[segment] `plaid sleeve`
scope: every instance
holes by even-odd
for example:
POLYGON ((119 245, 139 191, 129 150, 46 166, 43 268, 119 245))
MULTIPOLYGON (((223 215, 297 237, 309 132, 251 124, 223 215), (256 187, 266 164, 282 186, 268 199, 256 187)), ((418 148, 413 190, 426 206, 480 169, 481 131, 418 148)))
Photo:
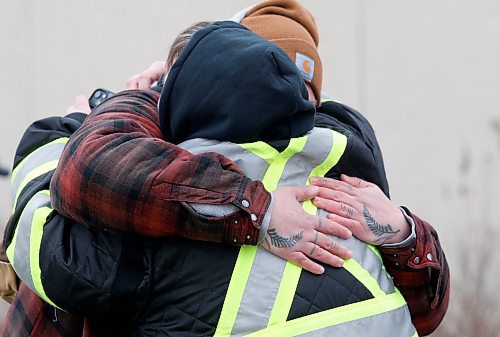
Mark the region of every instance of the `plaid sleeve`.
POLYGON ((194 155, 162 139, 156 107, 159 95, 152 91, 127 91, 116 95, 95 109, 70 139, 64 151, 51 183, 51 200, 55 209, 62 214, 82 223, 102 229, 118 232, 132 232, 149 236, 168 236, 175 235, 193 239, 236 244, 256 244, 258 237, 259 229, 270 202, 270 195, 264 188, 261 182, 251 180, 244 176, 233 162, 219 154, 213 153, 194 155), (217 205, 232 204, 240 209, 237 213, 222 217, 205 217, 200 215, 188 205, 192 202, 217 205))
POLYGON ((37 336, 64 337, 83 337, 84 319, 79 316, 70 314, 56 309, 45 302, 34 293, 27 287, 22 284, 10 307, 3 326, 0 330, 0 336, 9 337, 33 337, 37 336))
POLYGON ((450 276, 449 267, 444 253, 441 247, 437 233, 431 225, 405 209, 407 213, 413 218, 416 226, 416 237, 407 247, 389 248, 380 247, 386 268, 389 273, 394 279, 395 284, 407 300, 413 322, 418 332, 422 336, 430 334, 436 329, 443 319, 448 307, 450 292, 450 276))

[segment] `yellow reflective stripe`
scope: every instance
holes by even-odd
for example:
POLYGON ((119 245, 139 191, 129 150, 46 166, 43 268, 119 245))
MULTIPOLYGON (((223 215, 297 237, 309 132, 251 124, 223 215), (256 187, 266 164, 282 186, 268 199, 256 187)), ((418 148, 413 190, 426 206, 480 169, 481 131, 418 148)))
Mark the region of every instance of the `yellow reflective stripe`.
POLYGON ((271 192, 275 190, 287 162, 293 155, 302 151, 307 141, 307 136, 297 138, 293 138, 285 150, 281 153, 268 144, 261 141, 253 143, 240 144, 242 147, 260 157, 270 164, 269 168, 266 172, 262 182, 267 191, 271 192))
POLYGON ((53 170, 57 167, 59 160, 53 160, 42 165, 31 171, 21 183, 16 193, 15 200, 14 198, 13 212, 15 212, 16 207, 19 196, 22 191, 30 181, 44 174, 53 170))
MULTIPOLYGON (((33 219, 31 228, 30 245, 30 268, 31 270, 33 283, 36 291, 43 300, 56 307, 57 307, 47 296, 42 285, 40 263, 40 250, 44 227, 47 217, 52 211, 52 209, 48 207, 42 207, 34 211, 33 219)), ((50 197, 49 191, 42 191, 41 194, 44 194, 50 197)))
POLYGON ((367 270, 362 267, 357 261, 352 258, 344 261, 343 267, 350 273, 369 290, 372 295, 377 298, 387 295, 383 292, 378 283, 367 270))
MULTIPOLYGON (((240 249, 239 253, 231 278, 219 320, 214 337, 230 336, 241 302, 257 250, 258 246, 248 246, 244 245, 240 249)), ((245 144, 241 144, 242 147, 267 161, 270 165, 262 181, 265 188, 271 192, 275 190, 278 184, 288 160, 295 154, 301 152, 307 141, 307 136, 292 139, 286 149, 280 153, 266 143, 260 142, 245 144)))
MULTIPOLYGON (((309 175, 309 178, 314 176, 318 176, 322 177, 326 175, 330 169, 336 165, 345 151, 347 144, 347 137, 335 131, 332 131, 332 142, 333 146, 329 154, 325 160, 319 165, 314 168, 309 175)), ((305 211, 315 216, 317 209, 309 199, 303 203, 303 207, 305 211)), ((307 185, 309 185, 309 179, 307 181, 307 185)))
MULTIPOLYGON (((30 256, 24 258, 29 258, 31 274, 31 278, 35 288, 34 290, 47 302, 56 307, 58 307, 46 296, 41 279, 41 271, 39 263, 40 249, 43 233, 43 231, 47 216, 52 212, 52 209, 48 207, 42 207, 35 210, 31 226, 30 241, 29 243, 30 247, 30 256)), ((12 266, 15 268, 14 261, 15 252, 17 241, 19 227, 17 225, 11 242, 6 251, 7 256, 12 266)), ((48 190, 44 190, 37 193, 50 196, 50 192, 48 190)))
POLYGON ((69 138, 68 137, 64 137, 62 138, 58 138, 53 141, 42 146, 31 153, 20 162, 14 169, 12 173, 11 180, 11 182, 14 182, 18 172, 19 172, 20 168, 24 165, 26 161, 29 161, 32 156, 36 153, 43 150, 46 147, 50 145, 59 143, 64 144, 68 143, 69 138))
POLYGON ((278 292, 276 298, 268 323, 268 327, 282 322, 286 321, 292 304, 294 295, 298 284, 302 268, 292 263, 287 262, 285 268, 278 292))
POLYGON ((347 138, 346 136, 335 131, 332 131, 333 143, 332 149, 331 149, 330 153, 325 161, 313 169, 310 176, 324 176, 331 168, 337 164, 344 152, 346 148, 347 144, 347 138))
POLYGON ((379 249, 375 246, 371 244, 367 244, 367 245, 376 255, 382 263, 381 268, 382 266, 383 271, 388 275, 389 279, 393 279, 392 278, 387 271, 383 262, 382 256, 379 249))
MULTIPOLYGON (((307 136, 292 139, 291 140, 288 146, 284 151, 280 153, 273 159, 271 164, 266 173, 263 180, 264 187, 270 192, 274 191, 277 187, 277 186, 285 168, 286 164, 291 157, 297 153, 301 152, 307 141, 307 136)), ((254 153, 258 155, 258 153, 254 153)))
POLYGON ((277 150, 268 144, 262 141, 258 141, 258 142, 251 143, 239 144, 240 146, 249 151, 255 154, 260 157, 266 161, 270 164, 272 164, 273 160, 278 157, 279 153, 277 150))
POLYGON ((417 330, 414 335, 411 337, 419 337, 417 330))
POLYGON ((14 265, 14 256, 17 239, 18 233, 18 227, 17 225, 14 233, 13 238, 9 246, 7 247, 6 252, 7 257, 11 265, 14 265))
POLYGON ((375 246, 371 244, 366 245, 377 255, 380 260, 382 260, 382 256, 378 248, 375 246))
POLYGON ((325 99, 321 99, 320 102, 321 103, 329 102, 333 102, 341 104, 343 103, 341 102, 340 101, 329 98, 323 98, 325 99))
POLYGON ((305 316, 289 321, 278 324, 256 332, 246 335, 246 337, 262 337, 295 336, 304 334, 332 326, 369 317, 391 311, 399 308, 407 304, 398 290, 395 293, 381 297, 359 302, 305 316))
MULTIPOLYGON (((280 323, 285 322, 288 316, 299 280, 302 268, 301 268, 290 262, 287 263, 272 311, 269 319, 268 326, 280 323)), ((332 147, 327 157, 322 163, 317 166, 310 172, 309 177, 315 176, 319 176, 323 177, 329 170, 337 164, 346 149, 347 143, 347 137, 335 131, 332 131, 332 147)), ((317 209, 309 199, 303 203, 304 210, 310 214, 316 215, 317 209)))
POLYGON ((230 336, 238 311, 245 288, 252 266, 258 246, 242 246, 239 253, 225 298, 221 314, 214 337, 230 336))

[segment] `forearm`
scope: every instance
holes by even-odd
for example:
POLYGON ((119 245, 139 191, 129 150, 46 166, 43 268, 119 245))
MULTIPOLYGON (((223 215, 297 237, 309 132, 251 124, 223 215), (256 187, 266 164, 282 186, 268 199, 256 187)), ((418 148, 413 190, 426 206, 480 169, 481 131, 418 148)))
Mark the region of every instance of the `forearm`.
POLYGON ((6 227, 2 249, 4 249, 10 263, 14 268, 19 278, 48 301, 36 280, 38 279, 37 273, 32 273, 30 266, 26 261, 35 257, 37 253, 29 254, 40 245, 39 237, 33 233, 43 233, 45 218, 41 214, 47 214, 51 211, 49 203, 48 191, 50 179, 67 139, 81 124, 85 117, 85 114, 71 114, 65 117, 50 117, 35 122, 27 128, 18 146, 13 167, 12 182, 12 192, 13 214, 6 227))
POLYGON ((163 236, 176 235, 194 239, 243 244, 256 244, 259 228, 269 205, 270 197, 260 182, 255 182, 242 175, 231 161, 217 154, 193 155, 172 144, 162 140, 156 109, 158 94, 153 92, 130 91, 119 94, 97 108, 70 140, 64 152, 51 184, 53 206, 63 214, 76 220, 102 229, 120 232, 131 232, 152 236, 163 236), (206 204, 221 205, 232 204, 238 208, 238 212, 224 217, 208 217, 199 215, 189 204, 194 202, 206 204))
POLYGON ((65 143, 70 135, 81 125, 86 115, 78 114, 71 114, 65 117, 52 117, 39 120, 30 125, 25 132, 16 150, 11 181, 12 186, 12 190, 11 194, 12 198, 13 211, 12 226, 6 229, 5 244, 9 244, 21 213, 23 211, 26 204, 33 196, 36 193, 43 189, 48 189, 48 185, 43 185, 45 180, 54 170, 65 143), (33 181, 37 182, 33 186, 33 181))
POLYGON ((42 119, 34 122, 25 131, 16 151, 13 167, 15 169, 24 158, 30 154, 36 149, 57 139, 69 137, 79 128, 86 116, 85 114, 79 113, 73 113, 63 117, 51 117, 42 119))
POLYGON ((395 284, 399 289, 407 301, 413 321, 420 335, 426 335, 435 330, 442 320, 447 310, 450 293, 450 282, 449 267, 439 242, 436 231, 427 223, 409 212, 415 222, 416 238, 410 242, 407 246, 398 248, 380 247, 387 271, 394 279, 395 284))

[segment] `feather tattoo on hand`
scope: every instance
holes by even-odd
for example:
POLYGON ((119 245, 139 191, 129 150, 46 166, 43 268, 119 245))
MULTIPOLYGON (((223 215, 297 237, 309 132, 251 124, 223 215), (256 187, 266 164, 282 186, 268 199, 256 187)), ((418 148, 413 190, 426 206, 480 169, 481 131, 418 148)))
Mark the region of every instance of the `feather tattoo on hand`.
POLYGON ((279 248, 287 248, 295 246, 303 237, 303 231, 300 232, 290 237, 284 237, 280 235, 277 233, 275 228, 270 228, 267 232, 270 238, 271 242, 272 245, 279 248))
POLYGON ((373 243, 378 244, 383 244, 387 241, 395 236, 401 230, 394 231, 390 224, 383 225, 376 221, 370 213, 365 204, 364 207, 363 214, 369 228, 374 235, 378 237, 373 243))

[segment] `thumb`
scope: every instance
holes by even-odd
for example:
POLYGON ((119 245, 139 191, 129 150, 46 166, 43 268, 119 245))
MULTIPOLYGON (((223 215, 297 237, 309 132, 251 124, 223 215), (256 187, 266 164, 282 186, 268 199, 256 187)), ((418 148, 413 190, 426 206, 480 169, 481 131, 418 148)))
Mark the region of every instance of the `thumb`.
POLYGON ((295 196, 298 201, 302 201, 309 200, 315 197, 319 192, 319 187, 312 185, 308 185, 310 186, 300 187, 296 187, 294 188, 295 196))
POLYGON ((340 177, 341 181, 343 181, 350 185, 354 187, 361 188, 363 188, 371 186, 371 183, 368 182, 360 178, 356 177, 351 177, 344 174, 343 173, 340 177))

